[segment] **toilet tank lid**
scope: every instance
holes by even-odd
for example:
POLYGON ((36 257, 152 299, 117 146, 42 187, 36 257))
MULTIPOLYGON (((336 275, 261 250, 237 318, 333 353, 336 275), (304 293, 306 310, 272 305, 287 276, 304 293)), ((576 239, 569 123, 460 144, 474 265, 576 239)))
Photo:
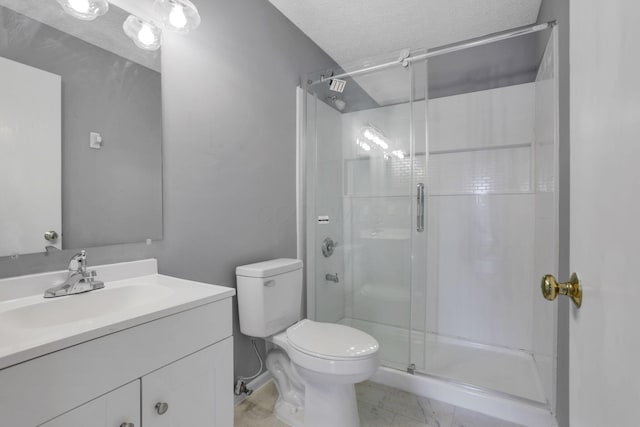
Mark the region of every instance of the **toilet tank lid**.
POLYGON ((297 270, 301 269, 303 265, 302 260, 282 258, 236 267, 236 276, 263 278, 269 277, 297 270))

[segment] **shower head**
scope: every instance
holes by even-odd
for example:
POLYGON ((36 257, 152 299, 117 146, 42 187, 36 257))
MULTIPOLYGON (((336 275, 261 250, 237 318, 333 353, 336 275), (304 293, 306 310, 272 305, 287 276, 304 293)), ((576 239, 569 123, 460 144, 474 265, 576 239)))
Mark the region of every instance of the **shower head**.
POLYGON ((341 113, 346 108, 347 104, 344 100, 340 99, 335 96, 331 96, 327 97, 328 102, 329 100, 341 113))
POLYGON ((345 101, 341 99, 336 99, 334 102, 336 108, 342 112, 346 108, 346 104, 347 105, 345 101))

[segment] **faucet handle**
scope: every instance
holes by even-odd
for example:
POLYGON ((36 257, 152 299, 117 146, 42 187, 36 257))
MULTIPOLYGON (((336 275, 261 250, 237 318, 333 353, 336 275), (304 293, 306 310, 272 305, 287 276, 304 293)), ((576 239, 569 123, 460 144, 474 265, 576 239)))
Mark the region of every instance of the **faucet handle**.
POLYGON ((83 272, 86 267, 86 250, 82 250, 72 256, 69 262, 68 267, 68 271, 78 271, 83 272))

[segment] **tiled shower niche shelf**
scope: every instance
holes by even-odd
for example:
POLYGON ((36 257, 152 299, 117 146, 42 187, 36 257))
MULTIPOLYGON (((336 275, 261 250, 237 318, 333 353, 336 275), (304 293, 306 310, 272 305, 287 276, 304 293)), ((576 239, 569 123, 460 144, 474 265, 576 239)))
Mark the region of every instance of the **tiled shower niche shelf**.
MULTIPOLYGON (((432 150, 428 153, 431 155, 435 155, 452 154, 472 152, 485 151, 500 150, 504 150, 520 148, 528 148, 532 147, 532 143, 523 143, 519 144, 500 145, 492 146, 470 147, 464 148, 460 148, 441 150, 432 150)), ((417 153, 416 156, 424 156, 424 153, 417 153)))
POLYGON ((411 237, 411 229, 401 228, 386 228, 381 230, 365 229, 359 230, 358 238, 362 239, 375 240, 383 240, 387 241, 392 240, 409 240, 411 237))
POLYGON ((533 158, 534 147, 532 143, 517 144, 430 151, 431 158, 428 178, 425 178, 425 153, 418 153, 415 161, 409 158, 385 160, 379 157, 366 157, 344 160, 344 196, 354 198, 415 197, 414 188, 416 182, 424 182, 427 186, 428 197, 439 196, 516 195, 533 194, 534 171, 533 158))

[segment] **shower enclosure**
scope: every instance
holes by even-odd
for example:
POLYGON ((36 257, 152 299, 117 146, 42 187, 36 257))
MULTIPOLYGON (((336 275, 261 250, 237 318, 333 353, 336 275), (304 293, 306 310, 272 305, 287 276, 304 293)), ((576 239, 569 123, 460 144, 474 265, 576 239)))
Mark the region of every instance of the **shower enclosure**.
POLYGON ((543 24, 427 51, 406 51, 348 68, 310 74, 306 79, 301 120, 304 173, 299 177, 304 191, 308 316, 317 320, 351 325, 372 335, 379 341, 382 366, 446 381, 454 385, 554 410, 556 306, 540 297, 539 280, 544 274, 557 272, 557 50, 554 24, 543 24))

